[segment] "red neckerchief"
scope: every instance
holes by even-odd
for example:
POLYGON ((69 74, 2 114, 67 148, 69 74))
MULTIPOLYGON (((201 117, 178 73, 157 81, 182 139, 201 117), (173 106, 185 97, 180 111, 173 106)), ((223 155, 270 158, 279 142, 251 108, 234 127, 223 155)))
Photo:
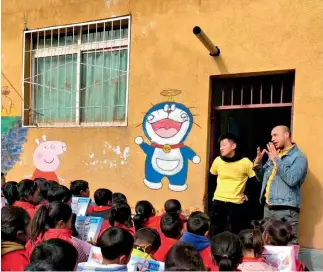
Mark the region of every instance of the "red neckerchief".
POLYGON ((93 209, 94 212, 101 212, 106 211, 112 208, 110 207, 112 206, 94 206, 93 209))
POLYGON ((265 259, 261 257, 260 258, 252 257, 243 257, 243 262, 260 262, 265 263, 265 259))

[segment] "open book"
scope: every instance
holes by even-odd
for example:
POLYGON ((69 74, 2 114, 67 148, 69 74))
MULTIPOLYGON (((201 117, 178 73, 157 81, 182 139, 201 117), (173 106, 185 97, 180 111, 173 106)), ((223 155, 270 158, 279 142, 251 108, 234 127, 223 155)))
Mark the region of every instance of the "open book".
POLYGON ((72 212, 78 216, 85 216, 87 213, 88 207, 91 202, 91 200, 90 198, 80 197, 72 197, 72 205, 71 203, 72 212))
POLYGON ((77 216, 75 224, 76 230, 78 231, 79 235, 83 241, 96 242, 98 238, 103 222, 103 218, 97 217, 81 216, 77 216))

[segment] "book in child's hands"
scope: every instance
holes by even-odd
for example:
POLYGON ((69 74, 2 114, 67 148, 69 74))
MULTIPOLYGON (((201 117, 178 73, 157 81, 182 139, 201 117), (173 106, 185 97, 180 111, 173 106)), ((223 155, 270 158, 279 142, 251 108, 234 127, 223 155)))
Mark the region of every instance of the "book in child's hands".
POLYGON ((296 269, 296 253, 297 249, 293 246, 272 246, 266 245, 263 253, 263 257, 265 258, 266 263, 276 268, 280 271, 295 271, 296 269))
POLYGON ((91 250, 89 255, 88 262, 101 264, 103 260, 101 250, 101 248, 94 246, 93 246, 91 250))
POLYGON ((102 226, 103 222, 103 218, 97 217, 81 216, 77 216, 75 224, 76 230, 78 231, 79 235, 83 241, 96 242, 102 226))
POLYGON ((78 216, 85 216, 87 212, 89 204, 90 204, 91 200, 90 198, 80 197, 72 197, 72 205, 71 203, 72 212, 78 216))

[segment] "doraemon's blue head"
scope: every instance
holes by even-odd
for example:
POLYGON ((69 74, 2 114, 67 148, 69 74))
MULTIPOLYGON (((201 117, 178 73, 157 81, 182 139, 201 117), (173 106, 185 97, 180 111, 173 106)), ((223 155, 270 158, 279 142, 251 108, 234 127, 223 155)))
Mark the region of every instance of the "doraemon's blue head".
POLYGON ((186 139, 188 135, 191 130, 193 123, 193 116, 191 112, 187 107, 182 104, 174 102, 164 102, 158 104, 154 106, 148 111, 144 117, 143 124, 143 129, 145 134, 150 140, 152 142, 163 145, 167 144, 174 145, 182 142, 186 139))

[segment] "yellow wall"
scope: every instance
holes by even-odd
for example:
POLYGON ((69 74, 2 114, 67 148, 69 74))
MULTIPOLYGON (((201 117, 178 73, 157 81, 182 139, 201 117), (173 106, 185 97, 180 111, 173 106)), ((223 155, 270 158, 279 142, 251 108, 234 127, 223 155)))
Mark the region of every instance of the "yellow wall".
MULTIPOLYGON (((22 69, 22 42, 25 17, 29 29, 83 22, 131 14, 132 18, 128 128, 29 129, 27 142, 20 163, 17 163, 9 173, 9 179, 18 179, 34 170, 32 155, 35 146, 34 139, 45 133, 49 139, 65 141, 69 149, 62 157, 62 164, 56 173, 65 179, 66 185, 71 179, 82 178, 90 181, 92 191, 103 186, 126 193, 132 203, 140 199, 149 199, 159 208, 167 197, 178 198, 186 208, 201 207, 207 168, 209 81, 211 75, 291 69, 296 69, 293 125, 294 139, 309 158, 309 174, 302 191, 302 210, 300 222, 301 244, 304 246, 323 249, 323 205, 323 172, 321 154, 323 150, 323 53, 323 2, 319 0, 305 1, 269 1, 261 0, 255 1, 239 0, 233 1, 191 0, 60 0, 2 0, 2 70, 17 90, 21 91, 22 69), (143 134, 141 128, 135 126, 142 122, 143 112, 149 109, 151 103, 162 102, 160 91, 169 88, 177 88, 184 91, 175 101, 196 107, 193 112, 199 114, 195 120, 201 127, 194 126, 186 144, 193 148, 203 160, 197 165, 190 163, 188 177, 189 189, 183 193, 172 193, 165 187, 160 191, 151 191, 143 186, 145 155, 134 142, 135 137, 143 134), (211 58, 206 50, 192 33, 192 28, 198 24, 221 49, 221 57, 216 59, 211 58), (118 156, 105 146, 106 142, 123 150, 127 145, 130 149, 129 158, 126 164, 122 165, 118 156), (117 167, 111 167, 105 163, 90 165, 92 153, 100 162, 105 159, 117 161, 117 167)), ((21 113, 21 101, 16 92, 11 92, 17 114, 21 113)))

